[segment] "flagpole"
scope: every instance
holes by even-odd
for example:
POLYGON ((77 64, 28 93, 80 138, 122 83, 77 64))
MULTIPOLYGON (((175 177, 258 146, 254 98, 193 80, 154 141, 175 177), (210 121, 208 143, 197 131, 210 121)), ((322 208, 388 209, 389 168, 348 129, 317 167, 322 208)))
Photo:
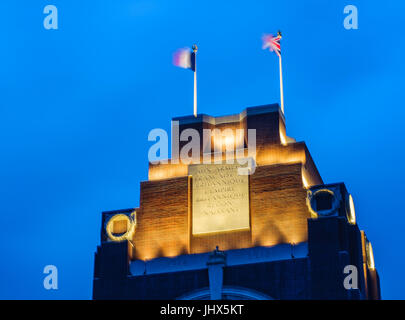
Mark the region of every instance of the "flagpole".
MULTIPOLYGON (((284 115, 284 102, 283 87, 282 70, 282 66, 281 49, 280 52, 278 52, 276 51, 279 57, 279 63, 280 81, 280 95, 281 109, 284 115)), ((278 36, 281 41, 282 34, 281 36, 281 31, 278 31, 278 36)))
POLYGON ((192 48, 195 56, 194 63, 194 117, 197 117, 197 62, 197 57, 196 59, 198 47, 194 44, 192 48))
POLYGON ((284 104, 283 87, 282 70, 282 65, 281 54, 279 54, 279 63, 280 81, 280 95, 281 105, 281 109, 284 115, 284 104))

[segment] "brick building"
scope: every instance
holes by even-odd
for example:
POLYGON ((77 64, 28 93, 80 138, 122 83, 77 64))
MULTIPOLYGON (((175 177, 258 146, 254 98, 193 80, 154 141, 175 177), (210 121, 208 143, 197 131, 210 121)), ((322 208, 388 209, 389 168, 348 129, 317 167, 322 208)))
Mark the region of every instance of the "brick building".
POLYGON ((218 117, 203 115, 174 118, 172 124, 172 158, 162 162, 149 164, 148 181, 141 182, 139 208, 102 212, 101 243, 95 255, 93 299, 380 299, 379 278, 375 266, 371 243, 357 225, 353 200, 343 183, 325 185, 304 142, 297 142, 286 135, 285 120, 278 104, 248 108, 237 115, 218 117), (206 139, 198 140, 198 155, 194 154, 187 165, 178 158, 193 138, 191 131, 206 139), (249 175, 236 175, 233 171, 235 164, 226 163, 227 156, 235 162, 237 167, 243 167, 236 160, 250 159, 255 166, 249 175), (345 279, 352 276, 351 289, 344 288, 345 279), (218 159, 218 164, 207 164, 204 160, 218 159), (251 129, 255 130, 254 136, 248 135, 251 129), (231 152, 230 145, 239 151, 231 152))

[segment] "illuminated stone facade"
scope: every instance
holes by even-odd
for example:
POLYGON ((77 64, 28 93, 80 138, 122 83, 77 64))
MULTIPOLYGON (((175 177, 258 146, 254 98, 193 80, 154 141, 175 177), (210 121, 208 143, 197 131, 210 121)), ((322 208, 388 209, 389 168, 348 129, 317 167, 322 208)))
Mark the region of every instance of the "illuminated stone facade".
MULTIPOLYGON (((287 137, 284 117, 277 104, 245 109, 241 114, 216 118, 204 115, 175 118, 179 130, 173 130, 172 143, 179 142, 179 150, 188 143, 179 138, 184 130, 193 128, 203 137, 203 129, 232 129, 225 138, 242 148, 244 157, 252 157, 248 149, 248 129, 256 129, 256 151, 253 157, 256 167, 254 173, 230 183, 232 175, 227 175, 222 186, 232 184, 233 188, 219 189, 217 196, 212 198, 201 197, 205 190, 195 185, 204 170, 196 171, 195 168, 208 168, 215 165, 195 164, 205 157, 213 157, 218 140, 213 136, 209 147, 203 140, 200 144, 200 158, 188 165, 182 163, 175 156, 166 163, 149 164, 149 181, 141 182, 139 207, 102 213, 101 243, 96 252, 93 297, 97 299, 121 298, 128 299, 205 299, 210 298, 237 299, 376 299, 380 297, 378 275, 375 268, 371 245, 355 223, 353 203, 343 184, 324 185, 305 143, 287 137), (344 267, 353 264, 358 270, 358 289, 347 290, 344 286, 344 267), (232 215, 232 209, 241 213, 236 220, 220 216, 227 212, 232 215), (230 137, 238 128, 246 132, 242 140, 236 134, 230 137), (232 193, 240 195, 232 198, 232 193)), ((221 165, 224 169, 215 171, 205 170, 218 175, 230 166, 221 165)), ((226 149, 220 146, 221 156, 225 164, 226 149)), ((216 181, 214 176, 204 181, 216 181)))

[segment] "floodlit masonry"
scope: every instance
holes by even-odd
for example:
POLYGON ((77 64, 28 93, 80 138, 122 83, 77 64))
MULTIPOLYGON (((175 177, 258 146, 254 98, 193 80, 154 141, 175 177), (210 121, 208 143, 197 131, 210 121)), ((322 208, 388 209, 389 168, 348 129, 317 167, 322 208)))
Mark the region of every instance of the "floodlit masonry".
POLYGON ((243 166, 237 162, 226 163, 226 148, 215 149, 215 140, 208 148, 205 139, 198 140, 200 153, 191 157, 189 163, 184 163, 175 157, 162 162, 149 163, 148 180, 141 182, 139 207, 102 213, 101 243, 95 256, 93 299, 341 299, 380 299, 379 278, 371 243, 358 226, 352 197, 343 183, 324 184, 306 145, 287 136, 284 115, 277 104, 248 108, 241 113, 232 116, 214 117, 203 115, 174 118, 178 125, 178 134, 172 134, 172 146, 178 144, 179 155, 189 140, 181 139, 182 132, 192 128, 202 137, 205 129, 233 132, 244 130, 243 141, 238 141, 239 151, 243 147, 243 159, 252 159, 256 169, 251 174, 241 175, 237 171, 243 166), (249 129, 255 130, 255 152, 249 154, 249 129), (203 163, 203 156, 214 159, 220 153, 222 162, 203 163))
MULTIPOLYGON (((222 130, 218 129, 203 129, 202 137, 196 129, 190 128, 186 129, 179 135, 179 121, 172 121, 172 128, 173 136, 180 139, 173 139, 172 144, 172 155, 171 164, 176 164, 181 163, 185 165, 202 163, 207 164, 222 164, 224 156, 227 164, 233 164, 237 162, 242 167, 238 168, 239 175, 253 174, 255 170, 256 146, 256 129, 247 129, 248 137, 245 139, 245 129, 237 129, 235 130, 228 128, 222 130), (179 142, 186 142, 180 149, 179 142), (246 143, 248 157, 246 157, 246 143), (201 144, 204 149, 200 149, 201 144)), ((151 164, 167 164, 169 161, 168 157, 169 145, 168 133, 165 130, 156 128, 151 131, 148 136, 148 141, 156 141, 150 148, 148 154, 148 159, 151 164)))

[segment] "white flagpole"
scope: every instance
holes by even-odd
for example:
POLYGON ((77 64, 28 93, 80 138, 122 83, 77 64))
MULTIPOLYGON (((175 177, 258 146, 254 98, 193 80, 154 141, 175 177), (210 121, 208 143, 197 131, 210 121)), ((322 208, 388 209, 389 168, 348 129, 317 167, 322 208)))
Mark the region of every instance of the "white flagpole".
POLYGON ((197 117, 197 63, 197 59, 196 57, 198 48, 197 45, 194 44, 192 48, 195 56, 194 63, 194 69, 195 67, 194 74, 194 117, 197 117))
MULTIPOLYGON (((283 88, 282 71, 282 62, 281 53, 280 51, 276 51, 279 57, 279 63, 280 81, 280 97, 281 109, 284 115, 284 101, 283 88)), ((281 40, 281 33, 279 30, 278 33, 279 40, 281 40)))
POLYGON ((284 103, 283 88, 282 71, 282 65, 281 54, 279 54, 279 63, 280 81, 280 95, 281 105, 281 109, 284 115, 284 103))

